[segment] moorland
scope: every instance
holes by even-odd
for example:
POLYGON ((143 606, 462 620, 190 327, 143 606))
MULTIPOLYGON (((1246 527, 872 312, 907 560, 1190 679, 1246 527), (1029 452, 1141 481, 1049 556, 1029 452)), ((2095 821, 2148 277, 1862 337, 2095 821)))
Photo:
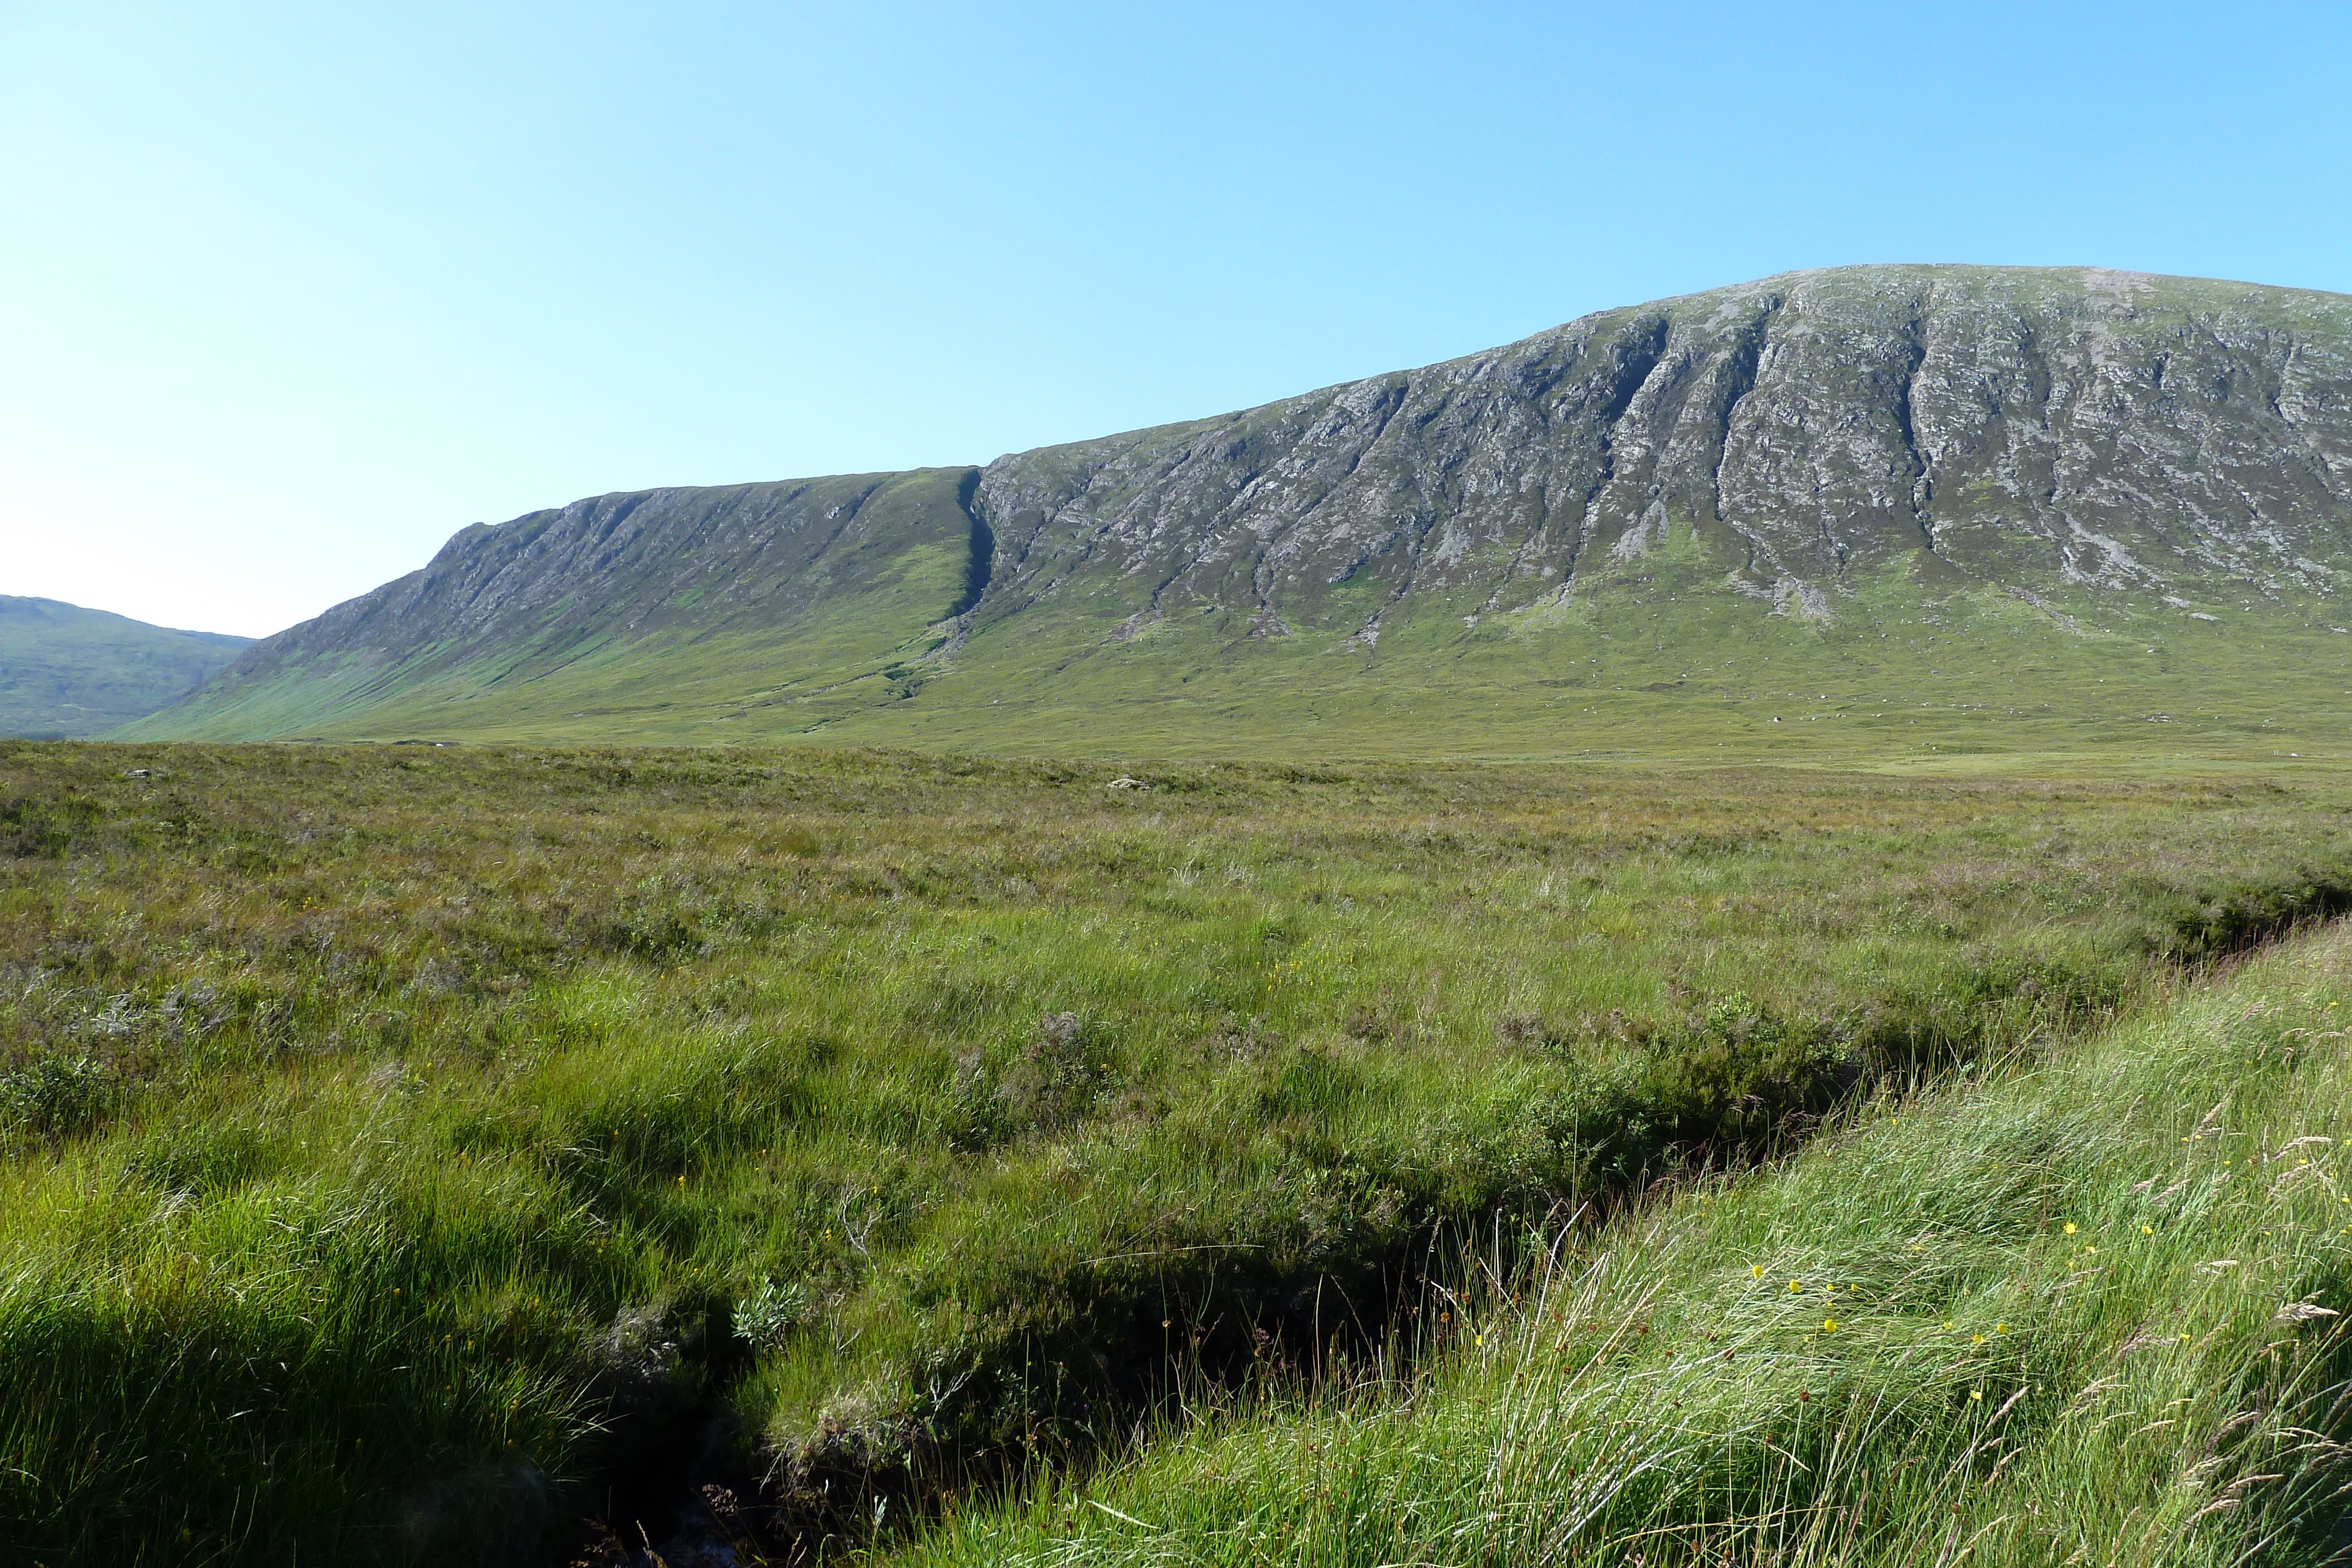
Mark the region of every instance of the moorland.
POLYGON ((2342 1148, 2352 795, 2340 772, 2352 693, 2352 300, 2314 292, 2075 268, 1868 267, 1796 274, 1591 316, 1500 348, 1212 417, 931 469, 607 494, 459 531, 425 567, 256 644, 186 698, 84 744, 0 751, 0 1550, 39 1563, 961 1563, 2289 1564, 2351 1550, 2342 1148))
POLYGON ((2342 940, 2296 934, 2352 899, 2352 794, 2328 773, 2156 766, 2042 776, 1680 766, 1033 762, 887 751, 11 745, 0 751, 0 1493, 18 1557, 47 1562, 526 1561, 719 1539, 786 1561, 874 1552, 941 1561, 1908 1561, 1965 1539, 1982 1561, 2251 1561, 2324 1536, 2340 1466, 2336 1177, 2342 940))

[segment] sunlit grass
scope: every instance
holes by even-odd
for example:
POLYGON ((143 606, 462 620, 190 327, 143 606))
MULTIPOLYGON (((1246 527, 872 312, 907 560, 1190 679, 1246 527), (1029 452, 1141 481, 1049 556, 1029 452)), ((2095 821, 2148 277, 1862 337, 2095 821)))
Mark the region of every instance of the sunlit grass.
POLYGON ((0 1506, 48 1561, 511 1556, 705 1475, 821 1520, 828 1478, 914 1498, 1030 1461, 1084 1462, 1175 1391, 1307 1361, 1345 1300, 1360 1362, 1448 1248, 1777 1146, 1855 1087, 2041 1056, 2145 999, 2176 967, 2334 905, 2347 850, 2334 788, 2265 779, 1932 780, 1748 771, 1025 764, 879 754, 16 747, 0 753, 0 1506))
POLYGON ((1988 1086, 1876 1106, 1784 1167, 1729 1182, 1703 1182, 1591 1233, 1553 1234, 1534 1265, 1433 1300, 1427 1352, 1409 1371, 1264 1395, 1243 1410, 1169 1427, 1138 1460, 1082 1485, 1045 1479, 1016 1507, 959 1517, 889 1559, 935 1568, 959 1563, 2222 1563, 2316 1561, 2336 1539, 2347 1469, 2346 1312, 2352 1200, 2343 1164, 2352 1061, 2339 1021, 2352 992, 2352 935, 2311 939, 2063 1057, 1988 1086))

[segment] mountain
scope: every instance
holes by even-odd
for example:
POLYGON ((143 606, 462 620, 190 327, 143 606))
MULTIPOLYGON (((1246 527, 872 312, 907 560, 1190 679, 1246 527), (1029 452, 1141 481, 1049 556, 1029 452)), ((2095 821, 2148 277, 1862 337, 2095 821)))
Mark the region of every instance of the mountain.
POLYGON ((231 664, 253 638, 163 628, 115 614, 46 599, 0 595, 0 736, 49 738, 93 736, 174 703, 231 664))
POLYGON ((1587 317, 1504 348, 1213 418, 1003 456, 982 467, 611 495, 459 534, 423 570, 257 645, 205 688, 125 735, 727 741, 816 737, 990 749, 1536 753, 1675 749, 1731 755, 2097 749, 2116 743, 2266 751, 2334 747, 2352 676, 2352 297, 2090 269, 1867 267, 1808 272, 1587 317))

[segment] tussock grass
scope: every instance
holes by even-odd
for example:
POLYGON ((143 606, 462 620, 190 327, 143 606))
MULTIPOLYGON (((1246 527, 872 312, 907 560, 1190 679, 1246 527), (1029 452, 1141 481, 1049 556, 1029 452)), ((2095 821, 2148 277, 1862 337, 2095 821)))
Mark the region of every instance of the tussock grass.
POLYGON ((1034 764, 904 755, 17 747, 0 749, 0 1502, 25 1552, 59 1561, 503 1560, 571 1541, 583 1515, 623 1529, 725 1480, 774 1540, 982 1483, 1011 1464, 1081 1461, 1178 1394, 1320 1355, 1346 1302, 1352 1357, 1380 1354, 1440 1236, 1492 1235, 1773 1150, 1859 1089, 2046 1052, 2133 1005, 2178 966, 2332 907, 2351 857, 2334 787, 2238 778, 2002 780, 1557 768, 1034 764))
POLYGON ((2230 1563, 2313 1562, 2345 1545, 2337 1526, 2351 1476, 2352 1358, 2339 1313, 2352 1306, 2352 1191, 2343 1169, 2352 1082, 2352 934, 2332 929, 2041 1065, 1986 1085, 1877 1103, 1785 1166, 1735 1180, 1697 1183, 1591 1232, 1552 1233, 1528 1272, 1480 1275, 1433 1311, 1424 1358, 1307 1392, 1282 1391, 1165 1429, 1139 1460, 1078 1486, 1046 1476, 1019 1507, 969 1512, 887 1560, 913 1566, 988 1563, 2230 1563))

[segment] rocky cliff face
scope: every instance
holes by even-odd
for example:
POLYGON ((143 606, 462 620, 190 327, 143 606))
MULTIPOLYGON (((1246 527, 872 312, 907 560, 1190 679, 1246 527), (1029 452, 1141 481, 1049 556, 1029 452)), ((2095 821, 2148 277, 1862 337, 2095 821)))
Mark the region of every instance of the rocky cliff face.
MULTIPOLYGON (((1111 664, 1072 674, 1074 662, 1113 656, 1138 701, 1213 663, 1233 678, 1254 648, 1433 658, 1469 634, 1568 638, 1671 580, 1688 638, 1763 624, 1837 629, 1890 585, 1947 604, 1969 594, 2023 603, 2073 636, 2123 617, 2151 653, 2165 627, 2267 603, 2285 624, 2323 631, 2352 559, 2352 297, 2090 270, 1891 267, 1809 272, 1589 317, 1498 350, 1214 418, 1001 457, 985 467, 603 497, 457 536, 427 569, 255 647, 229 674, 142 734, 372 734, 409 725, 541 734, 552 706, 584 723, 577 737, 711 738, 863 725, 895 738, 989 734, 949 716, 1017 695, 1083 716, 1111 664)), ((1286 674, 1339 691, 1370 669, 1360 657, 1286 674)), ((1663 657, 1672 627, 1644 632, 1663 657)))
POLYGON ((1146 620, 1213 605, 1245 607, 1255 626, 1333 629, 1368 641, 1419 595, 1482 614, 1564 600, 1685 531, 1721 562, 1724 586, 1801 615, 1830 616, 1857 572, 1884 562, 2036 592, 2330 591, 2352 562, 2352 298, 2091 271, 1869 267, 1801 274, 1593 317, 1479 356, 1327 390, 1225 418, 1000 458, 983 472, 976 498, 996 538, 994 572, 981 618, 1012 616, 1087 580, 1116 580, 1146 620))
POLYGON ((257 644, 230 674, 246 680, 304 660, 341 660, 380 670, 394 681, 472 663, 488 652, 502 653, 519 676, 544 674, 593 652, 637 640, 691 641, 780 631, 863 597, 904 569, 910 552, 948 552, 956 559, 919 625, 949 608, 950 581, 961 584, 970 548, 969 470, 949 469, 605 495, 457 534, 426 567, 257 644))

